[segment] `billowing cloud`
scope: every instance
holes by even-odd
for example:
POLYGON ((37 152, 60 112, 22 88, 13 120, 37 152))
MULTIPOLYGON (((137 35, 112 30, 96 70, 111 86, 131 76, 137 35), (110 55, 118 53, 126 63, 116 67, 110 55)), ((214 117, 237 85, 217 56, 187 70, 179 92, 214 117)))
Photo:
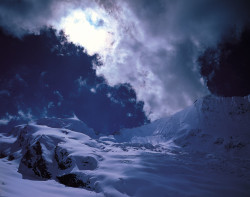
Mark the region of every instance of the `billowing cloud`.
POLYGON ((144 0, 132 1, 119 2, 119 7, 123 9, 120 18, 127 32, 120 33, 120 40, 113 52, 107 56, 102 67, 98 67, 97 73, 104 76, 110 84, 115 84, 119 82, 129 82, 135 89, 139 99, 145 100, 145 109, 150 114, 151 120, 177 111, 192 103, 199 97, 208 93, 208 91, 200 75, 196 60, 200 52, 207 46, 214 46, 224 32, 229 30, 232 26, 236 26, 240 30, 249 18, 247 1, 199 1, 195 0, 189 1, 146 1, 144 0))
MULTIPOLYGON (((28 32, 36 32, 44 25, 53 25, 58 28, 63 27, 61 21, 75 10, 85 10, 91 8, 97 13, 102 13, 99 17, 97 21, 101 21, 99 25, 112 35, 112 41, 109 47, 101 50, 95 48, 93 52, 98 52, 102 66, 95 66, 97 74, 104 77, 111 86, 121 83, 130 83, 136 91, 137 98, 145 102, 144 107, 151 119, 155 119, 159 117, 173 113, 192 103, 197 98, 208 93, 208 91, 200 75, 196 60, 200 52, 206 47, 215 46, 223 33, 233 26, 240 30, 249 19, 249 4, 247 0, 240 0, 236 1, 226 0, 206 0, 202 1, 196 0, 181 0, 173 1, 159 0, 155 1, 147 0, 135 0, 119 1, 107 0, 103 1, 99 0, 93 1, 88 0, 82 1, 58 1, 54 0, 38 1, 33 0, 17 1, 11 1, 3 0, 0 4, 0 25, 5 28, 8 32, 18 36, 28 32), (106 15, 102 12, 105 11, 106 15)), ((82 45, 87 47, 85 39, 82 45)), ((71 39, 73 41, 81 45, 77 40, 71 39)))

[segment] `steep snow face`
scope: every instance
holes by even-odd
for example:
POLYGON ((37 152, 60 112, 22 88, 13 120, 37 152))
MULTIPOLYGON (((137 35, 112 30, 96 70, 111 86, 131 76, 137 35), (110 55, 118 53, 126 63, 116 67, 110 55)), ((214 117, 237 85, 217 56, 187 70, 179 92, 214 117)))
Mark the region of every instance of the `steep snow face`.
POLYGON ((194 105, 170 117, 164 118, 142 127, 131 129, 125 129, 114 135, 106 136, 96 135, 94 131, 78 119, 67 119, 49 118, 38 120, 34 123, 26 125, 20 125, 5 133, 0 133, 0 190, 0 196, 34 196, 34 192, 39 196, 96 196, 179 196, 249 196, 250 192, 250 109, 250 97, 238 98, 220 98, 208 96, 195 102, 194 105), (23 189, 32 187, 32 193, 23 189))
POLYGON ((210 95, 196 101, 193 105, 178 113, 170 117, 160 119, 150 124, 138 128, 128 129, 124 129, 114 137, 120 142, 141 142, 149 143, 154 145, 158 144, 173 145, 179 146, 183 148, 201 151, 227 151, 230 149, 238 150, 245 147, 246 153, 250 153, 247 145, 250 143, 250 96, 246 97, 242 97, 224 98, 212 96, 210 95))

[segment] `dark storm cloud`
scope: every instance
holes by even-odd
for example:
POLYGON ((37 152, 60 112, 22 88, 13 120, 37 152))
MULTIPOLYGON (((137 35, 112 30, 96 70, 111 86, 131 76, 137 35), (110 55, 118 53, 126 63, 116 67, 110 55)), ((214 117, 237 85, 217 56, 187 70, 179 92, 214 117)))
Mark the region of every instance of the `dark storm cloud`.
POLYGON ((202 75, 205 79, 208 87, 211 92, 212 93, 219 96, 245 96, 250 94, 250 66, 250 58, 249 54, 250 48, 250 24, 244 28, 243 32, 240 33, 234 28, 226 34, 216 47, 210 47, 205 50, 199 57, 200 69, 202 75))
POLYGON ((45 117, 72 117, 74 113, 78 118, 82 120, 91 127, 100 132, 113 132, 124 127, 132 127, 140 125, 148 121, 143 111, 143 103, 137 100, 136 95, 132 87, 127 84, 121 84, 114 87, 108 86, 102 77, 97 77, 92 67, 92 61, 96 61, 96 56, 89 56, 83 52, 83 48, 67 41, 63 33, 58 33, 53 29, 49 28, 45 28, 37 35, 32 34, 24 36, 20 39, 7 35, 0 31, 0 40, 1 46, 0 50, 1 58, 0 89, 0 124, 4 125, 11 121, 20 122, 45 117), (113 102, 109 97, 115 98, 117 102, 113 102), (92 88, 96 88, 94 94, 92 88), (130 102, 132 98, 135 102, 130 102))
POLYGON ((28 32, 32 31, 36 31, 43 26, 47 24, 47 20, 54 16, 53 15, 52 4, 51 6, 52 1, 50 0, 39 1, 29 0, 2 0, 0 3, 0 25, 5 28, 6 31, 15 35, 20 36, 28 32))
POLYGON ((0 90, 0 96, 10 96, 10 95, 9 91, 5 90, 0 90))
POLYGON ((204 1, 194 0, 187 1, 179 0, 173 1, 159 0, 155 1, 145 0, 139 0, 137 1, 127 1, 130 9, 132 9, 135 14, 145 27, 149 33, 155 36, 162 35, 175 39, 193 36, 200 37, 213 42, 217 38, 217 34, 219 34, 231 25, 244 25, 245 22, 249 20, 249 1, 245 0, 233 1, 235 0, 202 0, 204 1), (211 35, 208 33, 214 33, 211 35))

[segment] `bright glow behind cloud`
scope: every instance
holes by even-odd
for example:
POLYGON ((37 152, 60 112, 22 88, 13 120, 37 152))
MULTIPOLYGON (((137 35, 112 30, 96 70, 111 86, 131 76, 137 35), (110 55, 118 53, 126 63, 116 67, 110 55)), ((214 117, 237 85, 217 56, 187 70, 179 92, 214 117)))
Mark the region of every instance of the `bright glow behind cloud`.
POLYGON ((68 16, 64 17, 61 21, 60 28, 64 29, 66 34, 73 43, 78 44, 84 47, 86 51, 89 55, 99 54, 103 54, 105 50, 108 50, 112 45, 113 40, 113 36, 109 29, 110 29, 102 18, 100 18, 98 14, 94 11, 90 9, 83 10, 77 9, 79 10, 73 10, 68 16))

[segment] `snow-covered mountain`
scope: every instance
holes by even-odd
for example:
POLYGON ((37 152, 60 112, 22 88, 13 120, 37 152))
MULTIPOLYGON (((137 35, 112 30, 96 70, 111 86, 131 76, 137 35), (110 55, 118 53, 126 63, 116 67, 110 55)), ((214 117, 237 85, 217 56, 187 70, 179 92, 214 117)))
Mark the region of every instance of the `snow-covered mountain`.
MULTIPOLYGON (((193 105, 169 117, 160 119, 152 123, 139 128, 127 129, 120 131, 116 138, 120 142, 126 141, 155 144, 153 145, 170 143, 184 148, 208 152, 217 152, 231 149, 236 150, 243 148, 248 149, 247 143, 249 143, 250 135, 250 96, 246 97, 236 97, 230 98, 216 97, 210 95, 196 101, 193 105)), ((248 150, 246 153, 250 153, 248 150)))
POLYGON ((208 96, 196 101, 192 106, 170 117, 160 119, 150 124, 137 128, 121 130, 113 135, 105 136, 96 133, 85 124, 76 118, 68 119, 49 118, 38 120, 30 124, 17 126, 10 130, 0 134, 0 196, 34 196, 34 192, 38 196, 106 196, 250 196, 250 97, 220 98, 212 96, 208 96))

